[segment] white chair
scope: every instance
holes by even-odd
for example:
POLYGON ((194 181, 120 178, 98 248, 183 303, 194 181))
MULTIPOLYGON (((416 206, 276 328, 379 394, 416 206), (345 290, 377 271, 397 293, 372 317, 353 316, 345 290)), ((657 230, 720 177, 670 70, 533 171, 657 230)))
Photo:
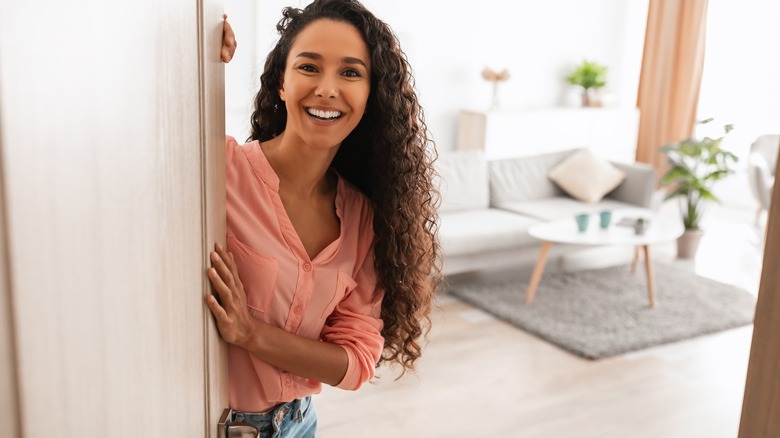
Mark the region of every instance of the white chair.
POLYGON ((770 134, 758 137, 751 145, 750 154, 748 164, 748 175, 750 182, 750 188, 759 204, 759 208, 757 212, 756 221, 759 224, 763 211, 769 211, 771 200, 772 188, 774 184, 778 154, 780 150, 780 134, 770 134))

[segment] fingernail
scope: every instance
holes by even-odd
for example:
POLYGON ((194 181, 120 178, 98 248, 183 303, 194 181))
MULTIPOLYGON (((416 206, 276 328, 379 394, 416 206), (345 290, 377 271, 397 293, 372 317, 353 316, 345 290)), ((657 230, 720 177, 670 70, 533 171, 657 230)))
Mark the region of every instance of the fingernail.
POLYGON ((211 255, 211 260, 215 262, 219 260, 219 256, 216 252, 212 252, 211 255))
POLYGON ((216 242, 216 248, 218 251, 222 251, 222 248, 220 244, 218 243, 220 242, 216 242))

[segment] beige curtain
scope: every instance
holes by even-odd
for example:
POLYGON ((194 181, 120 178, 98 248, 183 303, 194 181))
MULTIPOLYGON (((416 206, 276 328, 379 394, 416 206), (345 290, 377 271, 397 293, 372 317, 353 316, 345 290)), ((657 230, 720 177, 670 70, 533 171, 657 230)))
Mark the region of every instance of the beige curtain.
POLYGON ((636 160, 653 165, 660 173, 666 169, 666 159, 659 149, 666 144, 691 136, 696 119, 696 112, 703 68, 706 26, 706 16, 708 0, 650 0, 644 49, 637 104, 641 113, 638 138, 636 160))

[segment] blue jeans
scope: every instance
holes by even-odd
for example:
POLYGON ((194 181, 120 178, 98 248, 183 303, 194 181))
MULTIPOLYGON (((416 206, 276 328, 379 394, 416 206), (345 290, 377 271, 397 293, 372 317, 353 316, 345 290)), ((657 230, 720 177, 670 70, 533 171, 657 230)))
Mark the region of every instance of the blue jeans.
POLYGON ((234 413, 233 421, 247 423, 259 428, 260 433, 258 438, 315 438, 317 419, 315 410, 311 396, 280 405, 265 413, 242 412, 238 411, 234 413))

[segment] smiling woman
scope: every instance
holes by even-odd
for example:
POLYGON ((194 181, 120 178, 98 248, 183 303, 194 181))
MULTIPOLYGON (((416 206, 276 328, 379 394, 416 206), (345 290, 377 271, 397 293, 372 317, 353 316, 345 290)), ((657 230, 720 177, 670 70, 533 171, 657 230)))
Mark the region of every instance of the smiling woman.
MULTIPOLYGON (((404 371, 411 370, 422 352, 421 339, 427 332, 431 302, 440 279, 439 248, 436 238, 436 196, 432 183, 434 151, 414 88, 410 67, 391 29, 355 0, 317 0, 304 9, 285 8, 277 28, 281 37, 267 58, 252 116, 252 133, 247 144, 239 145, 232 137, 227 139, 227 250, 217 245, 211 256, 213 266, 208 273, 218 295, 207 300, 222 336, 229 344, 229 400, 238 420, 257 426, 261 436, 314 436, 316 417, 310 396, 321 391, 321 382, 344 389, 357 389, 372 377, 379 361, 398 362, 404 371)), ((225 25, 225 45, 234 47, 232 29, 225 25)))

